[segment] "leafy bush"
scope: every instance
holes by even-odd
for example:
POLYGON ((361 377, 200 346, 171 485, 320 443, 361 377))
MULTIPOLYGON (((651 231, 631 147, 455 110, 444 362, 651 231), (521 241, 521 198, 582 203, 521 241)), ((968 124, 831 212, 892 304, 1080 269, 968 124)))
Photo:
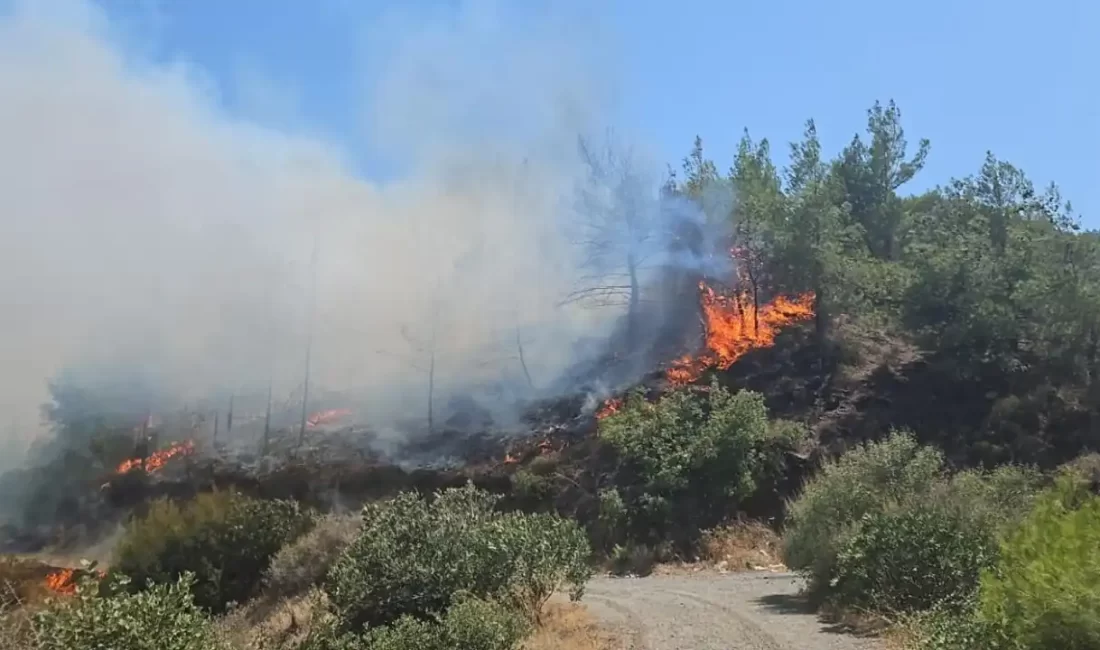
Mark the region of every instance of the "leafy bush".
POLYGON ((992 534, 1000 533, 1017 523, 1030 511, 1035 497, 1047 481, 1046 477, 1035 468, 1010 465, 1004 465, 990 471, 968 470, 957 473, 948 480, 934 487, 931 499, 942 507, 949 509, 972 522, 974 526, 988 530, 992 534))
POLYGON ((571 583, 576 597, 591 573, 586 561, 589 551, 587 540, 576 524, 551 515, 502 514, 494 510, 497 497, 470 486, 440 491, 431 500, 405 492, 392 499, 365 506, 361 533, 331 570, 325 586, 345 626, 386 625, 406 615, 422 618, 443 613, 458 593, 484 598, 498 598, 524 607, 543 600, 547 590, 571 583))
POLYGON ((910 627, 913 637, 910 646, 920 650, 997 650, 995 629, 976 615, 976 595, 972 595, 963 606, 936 607, 929 611, 918 616, 910 627))
POLYGON ((911 508, 866 514, 839 552, 831 585, 838 604, 859 606, 884 611, 912 611, 929 609, 937 605, 962 603, 976 589, 981 571, 996 560, 995 540, 987 531, 974 526, 956 513, 938 507, 916 506, 911 508))
POLYGON ((496 602, 470 598, 465 598, 455 602, 444 615, 426 619, 404 616, 388 625, 371 628, 362 633, 342 632, 336 621, 331 619, 313 629, 297 650, 453 650, 459 648, 463 650, 513 650, 530 630, 529 622, 510 608, 496 602))
POLYGON ((285 598, 302 594, 323 582, 331 568, 357 535, 361 522, 360 517, 351 515, 329 515, 320 519, 311 531, 280 549, 272 559, 263 579, 264 588, 270 595, 285 598))
POLYGON ((499 546, 507 551, 504 559, 508 576, 508 584, 499 597, 532 620, 537 621, 547 600, 562 587, 572 586, 571 596, 575 600, 580 599, 585 584, 593 573, 589 563, 591 549, 584 531, 574 522, 550 514, 527 514, 511 513, 496 520, 493 532, 494 546, 499 546))
POLYGON ((865 515, 882 511, 888 503, 904 504, 916 495, 927 495, 945 474, 943 456, 934 449, 920 446, 910 434, 895 432, 881 442, 863 445, 826 464, 806 485, 801 493, 788 507, 787 529, 784 538, 784 557, 789 567, 809 574, 811 591, 824 591, 834 574, 836 559, 844 538, 865 515))
POLYGON ((144 516, 132 522, 118 545, 113 569, 130 577, 135 586, 173 582, 186 572, 195 574, 194 597, 197 604, 215 613, 224 611, 231 602, 242 603, 253 595, 272 557, 285 545, 308 531, 313 522, 313 517, 293 502, 257 500, 229 492, 202 494, 182 506, 167 500, 155 501, 144 516))
POLYGON ((625 545, 616 545, 610 555, 610 568, 612 574, 619 576, 635 575, 641 577, 650 575, 658 561, 659 551, 647 545, 629 542, 625 545))
POLYGON ((601 545, 605 549, 628 539, 644 543, 659 543, 671 537, 681 545, 697 541, 697 531, 719 524, 738 504, 755 490, 762 477, 773 474, 777 446, 792 437, 792 426, 770 426, 762 395, 747 391, 732 393, 714 382, 704 398, 687 388, 674 390, 651 403, 640 393, 630 394, 618 411, 600 420, 599 431, 602 440, 616 450, 625 462, 615 478, 623 508, 617 525, 620 531, 618 538, 607 538, 608 529, 601 530, 601 545))
POLYGON ((1077 476, 1067 474, 1059 478, 1055 487, 1042 495, 1032 512, 1002 545, 1000 561, 994 570, 987 571, 982 578, 980 594, 980 618, 995 628, 1004 647, 1020 649, 1059 648, 1079 650, 1100 648, 1100 497, 1089 493, 1089 485, 1077 476))
POLYGON ((75 597, 55 601, 47 608, 35 614, 33 624, 38 650, 99 650, 107 648, 118 650, 213 650, 224 647, 218 639, 212 623, 193 602, 191 590, 193 578, 186 574, 172 584, 156 585, 148 590, 134 594, 116 592, 104 597, 93 595, 94 587, 89 583, 82 585, 75 597))

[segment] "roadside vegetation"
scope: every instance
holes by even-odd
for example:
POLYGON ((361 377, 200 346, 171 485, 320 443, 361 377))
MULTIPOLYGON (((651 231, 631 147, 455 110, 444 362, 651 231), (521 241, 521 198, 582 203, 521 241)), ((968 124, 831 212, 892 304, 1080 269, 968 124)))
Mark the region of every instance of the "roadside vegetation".
MULTIPOLYGON (((912 196, 901 193, 930 155, 927 140, 909 151, 898 107, 876 103, 867 113, 867 132, 828 160, 811 120, 782 170, 773 161, 770 143, 745 135, 727 174, 706 157, 699 139, 663 193, 695 204, 707 220, 730 220, 744 295, 754 305, 781 295, 813 295, 814 320, 779 334, 774 346, 693 383, 655 395, 633 392, 600 421, 593 439, 510 468, 495 493, 469 486, 427 491, 395 490, 349 514, 324 514, 290 500, 263 499, 227 490, 139 504, 116 546, 105 578, 86 571, 72 595, 48 592, 39 565, 14 559, 0 563, 0 648, 15 650, 204 650, 591 649, 611 647, 574 602, 596 570, 645 575, 660 563, 706 561, 730 571, 782 563, 806 576, 806 597, 823 609, 882 620, 915 650, 1100 649, 1100 383, 1100 234, 1083 231, 1056 187, 1038 190, 1021 170, 989 154, 975 174, 912 196), (734 198, 732 206, 709 200, 717 191, 734 198)), ((117 462, 126 438, 68 418, 59 405, 55 461, 0 477, 0 492, 34 506, 18 514, 22 526, 67 521, 107 508, 87 484, 117 462)))

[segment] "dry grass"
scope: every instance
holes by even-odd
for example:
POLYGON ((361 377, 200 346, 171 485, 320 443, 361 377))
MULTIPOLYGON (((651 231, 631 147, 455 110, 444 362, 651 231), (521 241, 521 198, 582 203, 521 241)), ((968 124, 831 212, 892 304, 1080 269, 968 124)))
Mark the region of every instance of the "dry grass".
POLYGON ((624 643, 609 631, 601 628, 582 605, 575 603, 551 602, 542 613, 542 625, 523 643, 522 650, 619 650, 625 647, 624 643))
POLYGON ((774 570, 785 570, 780 556, 781 542, 775 531, 758 522, 735 522, 722 527, 705 532, 702 541, 702 561, 714 565, 717 569, 732 571, 769 569, 774 570))
POLYGON ((315 589, 299 596, 277 600, 261 598, 231 612, 218 620, 220 635, 232 648, 252 649, 296 648, 308 634, 316 614, 325 611, 326 598, 323 592, 315 589))

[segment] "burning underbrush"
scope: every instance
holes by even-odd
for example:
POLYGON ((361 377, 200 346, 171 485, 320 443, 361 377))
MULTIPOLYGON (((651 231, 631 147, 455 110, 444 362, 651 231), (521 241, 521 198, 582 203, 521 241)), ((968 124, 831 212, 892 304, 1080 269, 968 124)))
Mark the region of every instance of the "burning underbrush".
MULTIPOLYGON (((208 490, 230 488, 265 498, 290 498, 325 509, 346 507, 408 489, 426 492, 471 482, 494 492, 509 494, 512 503, 528 508, 532 496, 517 488, 516 475, 534 473, 556 485, 551 507, 574 512, 590 510, 607 476, 616 471, 617 461, 597 436, 600 421, 622 412, 626 393, 640 393, 651 403, 672 391, 686 390, 704 395, 711 389, 704 381, 714 374, 727 375, 734 365, 752 353, 773 348, 781 331, 813 317, 813 296, 779 297, 759 305, 748 292, 721 292, 700 281, 701 344, 696 353, 680 356, 617 392, 602 388, 598 377, 565 396, 528 405, 518 425, 505 430, 494 427, 490 417, 472 401, 452 400, 452 415, 439 422, 437 428, 412 435, 358 425, 355 410, 332 403, 303 415, 298 423, 275 427, 271 416, 236 416, 236 432, 232 406, 223 431, 201 418, 175 418, 175 429, 148 416, 127 435, 133 441, 125 459, 99 462, 103 469, 81 468, 86 473, 95 473, 95 486, 58 505, 66 510, 61 528, 84 531, 74 537, 85 544, 155 497, 188 498, 208 490), (250 441, 240 431, 253 431, 250 441)), ((57 536, 56 527, 8 527, 3 546, 32 551, 65 545, 74 535, 57 536)))

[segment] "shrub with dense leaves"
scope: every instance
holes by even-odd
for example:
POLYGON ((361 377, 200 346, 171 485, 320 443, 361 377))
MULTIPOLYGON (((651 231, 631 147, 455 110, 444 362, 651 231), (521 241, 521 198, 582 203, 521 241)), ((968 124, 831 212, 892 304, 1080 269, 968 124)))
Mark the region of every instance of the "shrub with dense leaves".
POLYGON ((502 514, 494 509, 498 498, 471 486, 441 491, 429 499, 412 493, 403 493, 394 498, 365 506, 360 534, 330 571, 325 587, 344 624, 351 627, 387 625, 406 615, 422 618, 442 614, 458 594, 498 599, 527 609, 557 587, 571 585, 577 597, 591 573, 587 560, 589 553, 588 541, 575 523, 550 515, 502 514))
POLYGON ((685 536, 697 537, 697 531, 717 525, 754 491, 761 477, 773 473, 769 464, 777 462, 776 445, 789 442, 790 427, 770 427, 762 395, 747 391, 732 393, 715 383, 702 398, 690 388, 676 389, 649 403, 640 392, 629 395, 620 409, 599 421, 600 438, 616 450, 625 462, 615 479, 623 505, 622 538, 605 540, 607 529, 601 531, 601 545, 606 548, 625 539, 655 544, 671 537, 682 543, 685 536))
POLYGON ((883 511, 888 504, 905 504, 918 495, 928 495, 944 474, 943 456, 936 450, 922 446, 908 433, 893 433, 883 441, 858 447, 835 460, 827 462, 818 474, 811 479, 797 498, 789 506, 786 532, 784 538, 784 557, 789 567, 807 573, 811 589, 818 592, 825 590, 834 574, 836 558, 845 537, 865 515, 883 511))
POLYGON ((976 590, 981 570, 991 565, 996 559, 996 543, 990 531, 975 526, 957 513, 942 508, 918 506, 865 515, 852 535, 840 549, 831 583, 831 593, 838 603, 885 611, 916 611, 961 603, 976 590))
POLYGON ((117 547, 113 569, 130 577, 137 588, 152 583, 171 583, 187 572, 194 573, 196 580, 193 590, 196 603, 213 612, 223 612, 230 603, 242 603, 253 596, 272 557, 284 546, 309 530, 314 518, 294 502, 252 499, 230 492, 203 494, 182 505, 166 500, 153 503, 146 514, 131 524, 117 547))
POLYGON ((75 596, 58 600, 34 615, 32 625, 37 642, 36 650, 216 650, 224 647, 218 638, 212 623, 193 601, 191 589, 194 579, 186 574, 171 584, 162 584, 134 594, 117 591, 102 597, 95 594, 96 588, 91 582, 84 584, 75 596))
POLYGON ((363 632, 342 631, 337 620, 330 618, 322 622, 313 629, 297 650, 510 650, 517 647, 530 630, 530 623, 526 618, 501 603, 473 598, 464 598, 456 601, 444 614, 423 619, 410 616, 403 616, 390 624, 371 628, 363 632))
POLYGON ((1067 475, 1060 478, 1056 486, 1038 500, 1034 509, 1002 545, 1000 563, 983 575, 980 592, 980 618, 997 630, 998 641, 1004 647, 1025 650, 1051 648, 1082 650, 1100 648, 1100 497, 1090 493, 1088 485, 1075 476, 1067 475))
POLYGON ((322 584, 332 566, 357 536, 361 521, 360 517, 355 515, 328 515, 318 520, 313 529, 298 539, 286 545, 273 557, 264 577, 263 586, 267 595, 286 598, 304 594, 311 588, 322 584))

